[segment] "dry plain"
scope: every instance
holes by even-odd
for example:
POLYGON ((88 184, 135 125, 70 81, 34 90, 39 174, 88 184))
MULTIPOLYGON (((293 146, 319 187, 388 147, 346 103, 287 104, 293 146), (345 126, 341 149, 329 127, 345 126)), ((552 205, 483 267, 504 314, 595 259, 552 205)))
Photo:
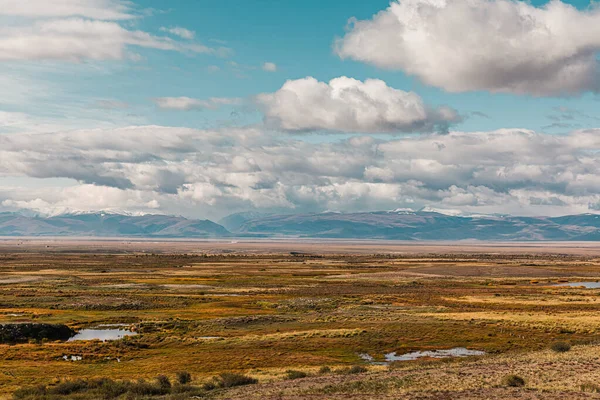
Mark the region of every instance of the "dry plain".
POLYGON ((46 392, 18 392, 18 398, 177 398, 254 399, 436 399, 516 398, 529 399, 600 398, 600 289, 562 286, 558 283, 600 281, 600 247, 595 243, 423 243, 323 241, 165 241, 0 239, 0 324, 35 323, 63 324, 75 330, 114 325, 133 331, 137 335, 114 341, 61 341, 41 340, 0 344, 0 398, 11 398, 17 389, 45 385, 46 392), (173 383, 181 370, 191 373, 190 389, 154 394, 124 393, 116 397, 73 389, 60 393, 54 389, 67 382, 105 378, 117 382, 144 379, 149 383, 163 373, 173 383), (439 359, 426 357, 411 361, 386 362, 385 355, 450 349, 461 348, 486 352, 479 356, 439 359), (222 373, 242 374, 258 380, 257 384, 228 388, 206 386, 222 373), (561 353, 550 350, 550 346, 560 340, 574 345, 570 351, 561 353), (524 378, 523 387, 511 387, 503 381, 509 374, 524 378))

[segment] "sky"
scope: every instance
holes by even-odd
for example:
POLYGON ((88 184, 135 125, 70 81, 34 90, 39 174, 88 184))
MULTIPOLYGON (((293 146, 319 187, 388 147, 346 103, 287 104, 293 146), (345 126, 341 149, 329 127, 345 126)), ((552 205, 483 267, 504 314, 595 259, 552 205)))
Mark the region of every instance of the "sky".
POLYGON ((0 210, 45 215, 98 211, 169 214, 217 220, 231 213, 250 211, 270 213, 353 212, 425 208, 444 212, 528 215, 561 215, 600 212, 600 66, 600 7, 591 1, 433 0, 327 0, 252 0, 53 0, 0 0, 0 210))

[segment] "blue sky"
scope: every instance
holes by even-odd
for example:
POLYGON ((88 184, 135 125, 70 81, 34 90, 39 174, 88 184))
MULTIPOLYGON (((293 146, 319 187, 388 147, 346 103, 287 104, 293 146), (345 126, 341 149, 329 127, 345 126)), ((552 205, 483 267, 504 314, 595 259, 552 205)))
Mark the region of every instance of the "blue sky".
MULTIPOLYGON (((465 130, 488 130, 511 127, 540 130, 552 123, 547 117, 554 107, 569 106, 591 114, 598 108, 593 96, 565 98, 536 99, 529 96, 493 95, 486 93, 446 94, 443 90, 428 87, 398 71, 388 71, 360 63, 341 59, 332 52, 332 44, 335 37, 342 36, 349 18, 366 19, 387 7, 390 1, 333 0, 326 2, 311 0, 301 2, 266 0, 257 2, 204 0, 191 5, 189 1, 180 0, 172 2, 172 8, 168 13, 147 20, 149 29, 156 29, 163 25, 192 27, 203 41, 213 39, 224 40, 236 53, 230 58, 240 64, 257 67, 267 60, 277 63, 279 70, 276 74, 265 74, 260 71, 245 71, 246 79, 233 77, 227 66, 229 59, 215 60, 208 58, 190 60, 183 57, 166 59, 161 69, 165 75, 171 75, 169 68, 178 67, 184 71, 180 77, 169 77, 169 85, 157 87, 161 94, 149 94, 171 96, 180 95, 205 97, 218 96, 251 96, 257 93, 277 90, 285 80, 312 76, 324 81, 343 75, 360 79, 379 78, 396 88, 416 91, 432 104, 449 104, 465 113, 478 111, 487 114, 491 118, 471 117, 458 127, 465 130), (217 74, 203 73, 198 71, 211 65, 217 65, 225 70, 217 74), (196 81, 193 86, 188 85, 191 77, 196 81)), ((582 10, 590 6, 589 0, 568 1, 582 10)), ((140 2, 144 7, 161 9, 161 1, 140 2)), ((543 5, 546 1, 531 1, 535 5, 543 5)), ((181 117, 170 114, 169 118, 181 117)), ((590 121, 580 121, 586 125, 590 121)), ((555 134, 561 130, 551 130, 555 134)))
MULTIPOLYGON (((206 128, 215 124, 231 123, 231 108, 188 112, 173 111, 157 113, 151 99, 158 97, 250 97, 259 93, 276 91, 288 79, 296 79, 312 76, 324 82, 339 76, 347 76, 362 80, 370 78, 382 79, 394 88, 417 92, 431 105, 450 105, 467 118, 455 128, 467 131, 484 131, 505 128, 525 128, 557 134, 564 133, 570 129, 549 126, 554 122, 548 116, 554 114, 556 107, 570 107, 588 115, 597 110, 597 96, 588 93, 575 96, 542 98, 527 95, 493 94, 485 92, 451 93, 426 85, 400 71, 391 71, 351 60, 341 60, 332 50, 333 39, 344 35, 346 23, 350 18, 367 19, 388 6, 389 1, 331 1, 324 5, 320 1, 284 2, 265 0, 258 2, 204 0, 200 1, 176 0, 165 6, 165 1, 136 1, 137 9, 150 15, 130 23, 138 29, 159 34, 161 27, 182 27, 195 31, 197 40, 210 46, 227 46, 233 53, 227 57, 182 54, 145 49, 136 50, 145 58, 141 61, 101 62, 86 61, 80 65, 64 65, 46 62, 25 65, 25 69, 33 69, 35 80, 47 80, 60 87, 63 101, 81 102, 106 99, 127 102, 131 107, 128 112, 149 123, 206 128), (269 73, 260 68, 266 62, 274 62, 279 70, 269 73)), ((245 109, 236 114, 235 122, 244 124, 260 120, 261 115, 245 109)), ((578 118, 576 122, 583 127, 592 127, 595 121, 588 118, 578 118)), ((584 0, 567 2, 581 9, 589 7, 590 3, 584 0)), ((16 62, 8 67, 14 71, 24 67, 16 62)), ((45 101, 56 105, 56 97, 48 97, 45 101)), ((66 116, 67 111, 56 111, 57 117, 66 116)), ((545 1, 532 1, 533 5, 543 5, 545 1)), ((21 110, 18 106, 6 107, 11 110, 21 110)))
MULTIPOLYGON (((271 208, 286 212, 336 210, 354 211, 415 205, 489 212, 502 211, 524 214, 559 214, 595 210, 597 191, 593 169, 594 144, 563 155, 555 145, 561 140, 571 144, 582 131, 598 128, 598 49, 597 30, 600 14, 588 0, 547 1, 475 0, 397 0, 292 1, 144 0, 60 0, 53 9, 40 0, 21 10, 7 0, 0 0, 0 86, 0 132, 8 152, 0 166, 0 205, 5 209, 50 212, 100 208, 175 213, 216 218, 229 211, 271 208), (461 156, 405 154, 406 166, 383 150, 447 141, 433 136, 443 132, 467 133, 472 140, 492 140, 500 129, 515 140, 514 131, 537 136, 524 145, 532 154, 505 150, 481 159, 472 155, 484 149, 471 148, 472 168, 459 174, 461 156), (200 138, 205 131, 218 132, 227 142, 218 161, 199 151, 183 155, 171 147, 150 147, 145 154, 126 152, 117 141, 133 129, 143 129, 161 143, 171 140, 172 129, 192 128, 200 138), (302 176, 281 166, 282 160, 261 159, 264 148, 277 148, 280 153, 294 152, 303 146, 319 166, 302 176), (97 205, 66 201, 64 188, 84 191, 91 188, 105 194, 97 205), (53 153, 24 158, 27 134, 44 140, 53 153), (92 129, 103 129, 105 139, 93 153, 80 138, 92 129), (340 167, 320 164, 325 159, 333 164, 351 154, 363 162, 342 173, 340 167), (378 146, 374 153, 350 153, 351 139, 363 137, 363 146, 378 146), (531 164, 525 163, 542 143, 553 150, 531 164), (578 162, 554 171, 551 159, 558 156, 578 162), (505 207, 484 197, 506 197, 512 205, 505 207), (330 94, 350 86, 342 101, 330 94), (161 185, 167 175, 177 183, 165 190, 161 185), (233 158, 247 150, 245 161, 233 158), (306 200, 306 192, 323 201, 306 200), (356 183, 348 194, 341 188, 356 183), (459 189, 465 204, 455 198, 459 189), (482 195, 484 186, 495 193, 482 195), (505 173, 505 183, 494 181, 505 173), (324 142, 330 154, 322 155, 324 142), (401 102, 406 109, 393 110, 401 102), (352 17, 360 23, 347 25, 352 17)), ((178 130, 177 137, 190 137, 178 130)))

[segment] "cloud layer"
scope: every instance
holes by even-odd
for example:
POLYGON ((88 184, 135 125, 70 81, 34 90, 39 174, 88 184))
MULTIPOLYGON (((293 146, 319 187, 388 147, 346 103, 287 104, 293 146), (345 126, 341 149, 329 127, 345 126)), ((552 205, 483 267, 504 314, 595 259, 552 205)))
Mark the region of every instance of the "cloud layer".
MULTIPOLYGON (((46 1, 36 0, 30 1, 0 0, 0 17, 8 17, 10 22, 0 25, 0 61, 48 60, 78 62, 86 60, 121 60, 127 58, 135 59, 140 57, 130 49, 137 47, 179 52, 212 54, 224 56, 231 51, 225 48, 214 48, 192 42, 182 42, 166 37, 155 35, 123 25, 122 20, 132 20, 138 17, 133 12, 131 2, 119 0, 68 0, 46 1)), ((192 32, 181 28, 174 28, 168 32, 187 39, 193 39, 192 32)))
POLYGON ((597 56, 600 51, 600 8, 594 7, 582 12, 570 5, 554 0, 539 9, 524 1, 498 0, 398 0, 370 20, 353 21, 346 35, 334 43, 338 56, 373 64, 382 68, 404 71, 421 79, 424 83, 453 92, 476 91, 480 90, 543 96, 577 93, 600 90, 600 71, 597 56))
POLYGON ((342 132, 363 132, 367 133, 384 132, 418 132, 445 129, 451 124, 461 119, 452 108, 444 107, 436 109, 426 106, 421 97, 414 93, 391 88, 384 81, 373 79, 362 81, 346 77, 340 77, 332 80, 328 83, 318 81, 314 78, 308 77, 303 79, 287 81, 277 92, 261 94, 255 98, 264 115, 267 126, 289 131, 305 131, 324 130, 342 132))
POLYGON ((239 98, 210 98, 206 100, 198 99, 187 97, 162 97, 153 99, 154 103, 161 109, 166 110, 191 111, 192 110, 214 110, 224 106, 240 105, 243 101, 239 98))
POLYGON ((28 17, 32 18, 47 17, 68 17, 73 16, 104 20, 125 20, 135 18, 130 2, 121 0, 54 0, 50 1, 44 0, 0 0, 0 15, 19 17, 28 17))
POLYGON ((201 130, 148 126, 106 130, 92 130, 47 134, 8 134, 0 136, 0 204, 4 210, 27 209, 48 213, 97 210, 159 212, 217 219, 231 212, 253 210, 277 212, 364 211, 427 206, 471 212, 531 215, 554 215, 595 211, 600 209, 600 130, 575 131, 565 136, 548 135, 525 130, 519 130, 415 136, 384 141, 365 136, 329 143, 310 143, 288 139, 255 129, 201 130), (50 178, 66 178, 67 187, 36 185, 15 188, 13 180, 43 182, 50 178))

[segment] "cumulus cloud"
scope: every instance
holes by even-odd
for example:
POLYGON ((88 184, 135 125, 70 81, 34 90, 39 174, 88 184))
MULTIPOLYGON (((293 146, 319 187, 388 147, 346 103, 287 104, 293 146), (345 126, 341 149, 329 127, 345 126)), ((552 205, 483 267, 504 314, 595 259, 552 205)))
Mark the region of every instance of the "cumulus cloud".
POLYGON ((600 51, 600 8, 594 7, 581 11, 558 0, 553 0, 541 7, 536 7, 527 2, 507 0, 397 0, 387 9, 364 21, 352 20, 347 34, 335 42, 335 50, 339 56, 372 64, 382 68, 404 71, 421 79, 424 83, 453 92, 475 91, 479 90, 545 96, 600 90, 600 72, 597 56, 600 51))
POLYGON ((181 38, 190 40, 194 38, 195 36, 195 32, 181 27, 174 27, 170 28, 162 27, 160 30, 164 32, 170 33, 170 34, 181 37, 181 38))
POLYGON ((277 92, 261 94, 255 99, 264 113, 266 125, 289 131, 305 131, 324 130, 342 132, 363 132, 367 133, 382 132, 410 132, 446 129, 450 123, 458 122, 460 118, 454 110, 448 107, 433 108, 426 105, 420 96, 412 92, 407 92, 389 87, 384 81, 373 79, 361 81, 346 77, 335 78, 328 83, 318 81, 314 78, 308 77, 303 79, 287 81, 277 92))
POLYGON ((211 109, 209 110, 214 110, 224 106, 240 105, 242 103, 242 99, 236 98, 210 98, 206 100, 184 97, 162 97, 153 99, 154 103, 161 109, 166 110, 177 110, 181 111, 202 110, 211 109))
MULTIPOLYGON (((132 5, 129 1, 109 0, 59 0, 50 2, 37 0, 29 1, 0 0, 0 16, 11 17, 11 23, 0 26, 0 61, 45 60, 80 62, 86 60, 121 60, 126 58, 137 59, 138 55, 132 51, 135 47, 189 53, 200 53, 227 56, 232 50, 225 48, 215 48, 189 41, 183 42, 167 37, 159 36, 124 25, 122 20, 128 20, 136 18, 131 9, 132 5)), ((181 37, 188 36, 192 33, 179 28, 169 31, 181 37)))
POLYGON ((521 215, 557 215, 588 212, 600 209, 600 129, 576 131, 560 136, 515 129, 489 132, 453 132, 443 135, 422 135, 383 140, 365 136, 324 143, 312 143, 296 140, 253 128, 206 130, 152 126, 141 126, 128 128, 61 132, 50 134, 0 134, 0 204, 3 209, 30 209, 45 213, 100 210, 173 213, 196 217, 215 219, 236 211, 300 212, 385 210, 407 207, 417 209, 423 206, 480 213, 509 213, 521 215), (30 179, 66 179, 73 184, 67 187, 35 184, 28 187, 14 187, 15 177, 24 183, 30 179), (14 185, 2 184, 5 178, 14 185))

